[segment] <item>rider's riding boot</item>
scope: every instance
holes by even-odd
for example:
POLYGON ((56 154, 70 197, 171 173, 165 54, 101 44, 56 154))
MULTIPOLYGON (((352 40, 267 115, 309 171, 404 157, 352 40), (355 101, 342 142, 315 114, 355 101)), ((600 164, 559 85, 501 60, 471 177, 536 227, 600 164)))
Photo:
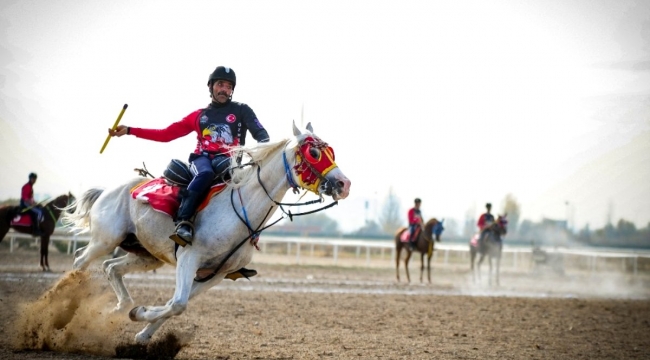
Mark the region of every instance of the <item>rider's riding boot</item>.
POLYGON ((257 270, 242 268, 237 271, 226 275, 225 277, 234 281, 239 278, 244 278, 248 279, 253 276, 257 275, 257 270))
POLYGON ((171 239, 181 246, 191 245, 194 234, 194 225, 191 220, 202 198, 199 192, 187 190, 182 197, 180 206, 177 214, 176 227, 175 233, 170 236, 171 239))

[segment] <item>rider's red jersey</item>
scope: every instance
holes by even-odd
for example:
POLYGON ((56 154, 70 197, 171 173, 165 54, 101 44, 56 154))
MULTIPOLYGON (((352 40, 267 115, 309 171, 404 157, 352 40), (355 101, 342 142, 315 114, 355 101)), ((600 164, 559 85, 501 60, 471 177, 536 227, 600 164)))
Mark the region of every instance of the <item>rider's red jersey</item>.
POLYGON ((22 187, 21 194, 21 200, 26 203, 28 204, 32 202, 33 202, 33 188, 32 184, 29 182, 22 187))
POLYGON ((482 231, 485 227, 487 222, 494 222, 494 217, 493 215, 488 213, 485 213, 480 216, 478 221, 477 224, 478 228, 482 231))
POLYGON ((409 225, 411 225, 420 224, 421 218, 421 212, 420 210, 415 208, 411 208, 408 212, 408 219, 409 225))
POLYGON ((207 108, 194 111, 181 120, 163 129, 152 129, 130 128, 130 134, 145 139, 162 142, 168 142, 187 135, 192 132, 197 133, 197 144, 193 154, 208 154, 212 155, 219 154, 230 155, 229 150, 234 146, 245 144, 246 134, 249 130, 253 138, 259 142, 267 142, 269 138, 268 134, 261 124, 252 110, 247 104, 230 101, 224 104, 211 103, 207 108))

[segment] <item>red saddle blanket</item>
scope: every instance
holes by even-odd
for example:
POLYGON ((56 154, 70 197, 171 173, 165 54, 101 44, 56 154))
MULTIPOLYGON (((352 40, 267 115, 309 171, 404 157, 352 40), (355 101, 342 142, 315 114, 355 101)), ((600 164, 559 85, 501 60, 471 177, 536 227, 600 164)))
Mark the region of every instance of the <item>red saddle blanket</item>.
POLYGON ((470 245, 474 247, 476 247, 478 246, 478 242, 480 235, 480 233, 476 233, 471 239, 470 241, 470 245))
MULTIPOLYGON (((410 229, 407 228, 405 231, 403 231, 400 237, 400 241, 404 243, 408 243, 409 242, 410 234, 410 229)), ((415 236, 419 235, 419 232, 420 231, 415 231, 418 232, 418 234, 415 236)))
POLYGON ((31 227, 32 222, 31 217, 29 214, 19 214, 12 218, 12 219, 10 223, 11 226, 18 226, 31 227))
MULTIPOLYGON (((148 203, 155 210, 166 214, 174 218, 177 211, 180 205, 179 193, 182 188, 168 184, 163 177, 142 182, 130 190, 132 198, 138 200, 148 203)), ((212 197, 220 193, 226 188, 226 183, 220 183, 211 187, 209 193, 199 206, 197 212, 206 207, 212 197)))

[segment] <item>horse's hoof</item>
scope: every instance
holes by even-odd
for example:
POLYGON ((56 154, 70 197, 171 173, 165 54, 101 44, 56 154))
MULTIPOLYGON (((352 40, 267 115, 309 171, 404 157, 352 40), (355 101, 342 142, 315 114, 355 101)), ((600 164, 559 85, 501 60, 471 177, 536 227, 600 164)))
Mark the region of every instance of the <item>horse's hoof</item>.
POLYGON ((137 307, 135 307, 129 311, 129 317, 131 321, 139 321, 137 315, 138 311, 142 308, 143 309, 142 305, 137 307))
POLYGON ((144 329, 143 331, 135 335, 134 340, 136 343, 137 344, 142 345, 146 345, 150 342, 151 338, 149 335, 142 333, 146 331, 144 329))

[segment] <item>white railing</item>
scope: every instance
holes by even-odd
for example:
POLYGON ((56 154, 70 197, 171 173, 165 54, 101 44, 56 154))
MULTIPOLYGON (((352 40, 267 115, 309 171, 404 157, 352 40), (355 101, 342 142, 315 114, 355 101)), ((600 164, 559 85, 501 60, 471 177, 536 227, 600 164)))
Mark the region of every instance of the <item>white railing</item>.
MULTIPOLYGON (((323 246, 331 249, 332 265, 339 264, 341 248, 355 248, 355 258, 360 260, 365 252, 365 264, 369 266, 372 258, 371 253, 372 249, 379 249, 380 253, 379 257, 383 260, 385 252, 390 252, 390 261, 394 264, 396 252, 392 241, 310 237, 287 237, 268 235, 262 235, 260 242, 262 252, 266 253, 267 246, 274 244, 284 244, 286 248, 286 255, 291 256, 295 254, 295 263, 300 264, 304 256, 302 253, 304 245, 309 247, 309 257, 314 257, 314 246, 323 246)), ((638 258, 645 258, 650 259, 650 251, 641 250, 625 251, 627 250, 609 249, 604 250, 584 248, 580 249, 558 248, 543 249, 548 254, 557 254, 586 257, 588 261, 588 267, 590 271, 598 270, 598 258, 621 258, 624 270, 631 261, 632 272, 636 275, 638 271, 638 258)), ((468 258, 469 249, 468 244, 453 244, 441 242, 435 244, 434 263, 439 261, 441 255, 444 266, 450 265, 450 257, 457 257, 468 258)), ((522 266, 526 258, 532 266, 533 259, 531 247, 511 247, 504 243, 502 264, 507 261, 511 268, 516 269, 522 266)), ((67 253, 71 254, 79 247, 79 243, 84 243, 90 240, 89 235, 76 235, 68 233, 55 233, 50 237, 50 241, 62 241, 67 242, 67 253)), ((10 252, 13 252, 16 239, 34 239, 31 235, 10 231, 4 238, 9 241, 10 252)))

